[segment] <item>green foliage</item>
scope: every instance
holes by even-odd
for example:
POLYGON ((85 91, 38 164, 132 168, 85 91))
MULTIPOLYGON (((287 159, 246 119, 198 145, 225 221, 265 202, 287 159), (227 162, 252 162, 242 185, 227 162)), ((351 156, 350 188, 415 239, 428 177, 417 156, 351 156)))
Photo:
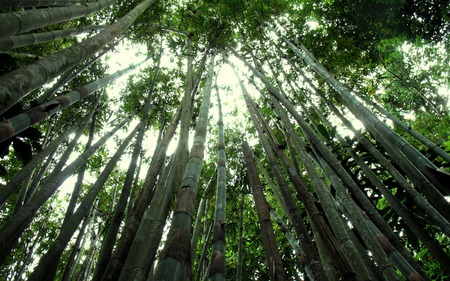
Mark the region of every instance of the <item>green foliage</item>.
MULTIPOLYGON (((273 24, 276 17, 286 31, 286 37, 297 39, 311 50, 319 60, 350 88, 357 90, 378 101, 397 116, 406 118, 413 128, 425 135, 440 146, 450 150, 448 99, 444 94, 449 89, 448 30, 448 9, 442 1, 390 0, 357 1, 341 0, 315 1, 222 0, 158 1, 141 15, 125 35, 132 44, 146 44, 149 54, 148 60, 156 66, 154 55, 163 46, 163 62, 156 81, 152 81, 155 69, 149 66, 128 79, 127 87, 118 98, 99 94, 101 100, 96 121, 96 135, 101 134, 114 123, 139 109, 135 119, 145 118, 152 134, 164 127, 172 118, 184 92, 187 37, 193 40, 194 59, 197 63, 204 54, 215 47, 224 55, 230 46, 242 53, 253 53, 261 63, 272 59, 276 77, 269 78, 274 85, 277 80, 287 90, 287 78, 282 78, 282 71, 288 72, 288 78, 299 83, 298 88, 288 92, 288 96, 296 105, 305 104, 305 110, 312 111, 307 102, 315 102, 326 118, 334 118, 322 101, 319 105, 318 97, 298 91, 313 92, 307 84, 306 77, 331 101, 340 107, 342 103, 324 79, 315 77, 304 64, 281 44, 274 42, 275 35, 267 32, 265 23, 273 24), (143 116, 143 108, 151 84, 154 84, 150 115, 143 116), (276 52, 274 47, 281 47, 282 54, 276 52), (302 78, 301 71, 307 74, 302 78)), ((240 197, 243 192, 245 201, 244 224, 244 265, 243 280, 268 280, 269 276, 253 201, 249 194, 240 146, 243 139, 251 139, 258 160, 272 173, 252 125, 242 104, 234 104, 231 113, 233 122, 225 123, 225 137, 227 160, 227 277, 234 280, 237 263, 240 197)), ((317 131, 333 148, 334 152, 383 217, 422 264, 432 279, 448 278, 426 248, 365 176, 361 169, 342 147, 334 143, 341 126, 326 127, 314 112, 310 121, 318 122, 317 131)), ((46 130, 51 130, 50 140, 69 124, 85 115, 93 104, 93 97, 67 109, 47 123, 39 124, 1 145, 2 164, 0 171, 6 182, 40 149, 40 143, 46 130)), ((44 254, 57 235, 65 208, 65 203, 54 197, 39 212, 0 271, 0 279, 11 280, 19 269, 36 241, 33 264, 44 254)), ((359 144, 349 137, 350 145, 377 175, 405 208, 414 212, 415 218, 443 247, 449 247, 449 240, 430 225, 427 217, 401 189, 396 181, 376 161, 374 157, 359 144)), ((107 181, 95 204, 94 232, 101 236, 110 219, 115 195, 121 190, 125 174, 119 166, 107 181)), ((121 0, 93 16, 45 28, 40 31, 74 27, 93 23, 108 24, 116 21, 141 2, 121 0)), ((203 165, 200 186, 204 186, 214 174, 217 158, 216 127, 212 116, 208 136, 207 159, 203 165)), ((107 66, 97 62, 61 89, 58 94, 73 90, 104 76, 107 66)), ((18 52, 41 57, 77 43, 81 38, 66 38, 44 45, 20 48, 18 52)), ((302 271, 281 233, 277 231, 276 238, 287 271, 292 277, 302 271)), ((271 105, 263 100, 257 103, 282 146, 286 144, 282 123, 275 116, 271 105)), ((1 53, 0 76, 37 59, 1 53)), ((88 175, 98 176, 110 157, 110 149, 100 149, 88 162, 88 175)), ((2 225, 10 218, 18 195, 16 191, 7 201, 0 212, 2 225)), ((210 201, 207 214, 195 214, 207 222, 213 217, 213 192, 205 195, 202 187, 197 195, 209 197, 210 201)), ((424 146, 402 132, 397 131, 438 164, 448 165, 427 152, 424 146)), ((42 87, 22 101, 22 106, 28 106, 47 87, 42 87)), ((193 128, 201 99, 199 94, 193 102, 193 128)), ((275 198, 266 187, 267 201, 280 211, 275 198)), ((57 279, 70 251, 66 248, 58 272, 57 279)), ((84 183, 80 199, 88 192, 90 184, 84 183)), ((306 183, 311 183, 301 165, 298 165, 306 183)), ((5 118, 21 113, 21 109, 5 114, 5 118)), ((292 160, 298 158, 294 150, 287 153, 292 160)), ((381 153, 386 153, 379 143, 374 144, 381 153)), ((87 257, 88 249, 81 249, 82 258, 87 257)), ((306 218, 304 208, 298 200, 298 205, 306 218)), ((77 153, 84 149, 80 144, 77 153)), ((201 235, 200 244, 205 242, 201 235)), ((109 94, 110 89, 101 92, 109 94)))

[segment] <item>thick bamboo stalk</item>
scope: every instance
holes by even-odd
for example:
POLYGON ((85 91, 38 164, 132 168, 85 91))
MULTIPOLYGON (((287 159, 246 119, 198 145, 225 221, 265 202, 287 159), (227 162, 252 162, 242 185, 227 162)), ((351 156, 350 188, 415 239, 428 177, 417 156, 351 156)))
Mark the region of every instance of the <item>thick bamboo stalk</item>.
POLYGON ((86 16, 99 11, 104 8, 109 6, 117 0, 101 0, 93 3, 87 3, 83 5, 75 5, 64 7, 59 7, 39 9, 33 9, 17 12, 6 13, 0 14, 0 21, 2 24, 0 27, 0 38, 26 32, 54 24, 59 23, 86 16))
POLYGON ((2 114, 13 105, 26 96, 35 89, 50 81, 72 67, 92 56, 99 50, 125 31, 135 20, 140 15, 152 4, 157 0, 145 0, 115 23, 107 27, 96 35, 87 39, 80 43, 57 52, 31 64, 13 71, 1 77, 0 78, 0 114, 2 114))
POLYGON ((226 208, 227 204, 226 197, 226 169, 225 165, 226 161, 225 150, 224 129, 222 111, 222 107, 219 93, 217 90, 218 113, 219 117, 218 124, 218 150, 217 173, 217 180, 216 201, 215 208, 214 229, 212 245, 211 272, 210 270, 209 275, 213 281, 225 281, 225 269, 226 264, 225 255, 225 242, 226 208))
POLYGON ((261 229, 261 235, 270 275, 270 280, 278 280, 282 281, 287 280, 287 278, 279 252, 276 246, 277 244, 275 238, 274 231, 271 222, 269 208, 262 191, 262 184, 259 178, 250 148, 245 140, 242 144, 242 148, 246 164, 249 181, 252 191, 261 229))
POLYGON ((109 138, 113 135, 125 124, 129 121, 129 118, 125 119, 102 137, 90 148, 79 156, 70 164, 66 168, 56 175, 49 177, 42 187, 3 227, 0 231, 0 242, 1 260, 4 260, 9 252, 15 244, 17 239, 32 220, 34 215, 38 210, 57 190, 64 181, 80 167, 83 163, 87 161, 92 154, 100 147, 104 145, 109 138))
POLYGON ((194 142, 190 153, 188 162, 181 185, 181 189, 177 192, 177 200, 171 226, 167 238, 164 248, 161 253, 161 259, 157 265, 154 280, 165 280, 168 278, 171 280, 191 280, 191 273, 192 267, 190 242, 191 234, 192 220, 194 213, 194 209, 198 187, 198 183, 201 173, 207 129, 210 101, 215 55, 213 55, 209 64, 207 78, 204 89, 204 94, 199 114, 194 138, 194 142))
POLYGON ((43 43, 50 42, 59 39, 74 36, 81 34, 100 30, 104 28, 104 26, 85 26, 80 28, 74 28, 38 33, 20 35, 5 37, 0 37, 0 50, 6 50, 18 48, 43 43))
POLYGON ((0 7, 29 7, 50 6, 63 6, 79 4, 90 2, 95 2, 98 0, 1 0, 0 5, 0 7))
POLYGON ((29 280, 45 280, 53 264, 58 260, 72 236, 75 232, 83 219, 92 207, 98 194, 103 188, 107 179, 112 171, 117 165, 118 161, 122 157, 123 152, 130 143, 131 139, 134 138, 137 131, 142 124, 138 124, 123 141, 103 170, 75 212, 63 225, 58 236, 52 244, 47 252, 43 256, 29 278, 29 280))
POLYGON ((144 63, 144 61, 136 65, 132 65, 124 69, 107 76, 96 81, 88 84, 76 90, 64 95, 58 97, 32 108, 25 112, 8 119, 0 122, 0 142, 5 140, 19 133, 33 125, 46 119, 69 106, 86 97, 109 84, 125 74, 131 71, 136 67, 144 63))

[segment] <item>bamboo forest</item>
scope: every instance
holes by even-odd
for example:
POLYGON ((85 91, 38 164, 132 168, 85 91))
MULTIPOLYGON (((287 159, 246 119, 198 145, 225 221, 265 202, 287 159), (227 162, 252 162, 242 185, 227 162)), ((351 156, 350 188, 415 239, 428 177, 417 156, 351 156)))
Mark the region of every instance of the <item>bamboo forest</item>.
POLYGON ((0 237, 0 280, 78 280, 140 280, 144 281, 257 280, 336 280, 450 280, 450 2, 446 0, 163 0, 0 0, 0 237))

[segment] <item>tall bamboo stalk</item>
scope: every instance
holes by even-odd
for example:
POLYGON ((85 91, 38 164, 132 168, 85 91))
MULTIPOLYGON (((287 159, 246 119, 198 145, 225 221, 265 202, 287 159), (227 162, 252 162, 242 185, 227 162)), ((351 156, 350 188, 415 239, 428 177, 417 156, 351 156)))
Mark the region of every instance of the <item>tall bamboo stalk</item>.
POLYGON ((19 133, 35 124, 48 118, 67 107, 90 95, 100 89, 108 85, 125 74, 131 71, 144 62, 144 60, 136 65, 131 65, 124 69, 107 76, 96 81, 88 84, 76 90, 64 95, 58 97, 32 108, 25 112, 8 119, 0 122, 0 142, 5 140, 19 133))
POLYGON ((211 280, 218 281, 225 281, 225 269, 226 264, 225 255, 225 242, 226 208, 227 204, 226 197, 226 170, 225 163, 226 165, 225 149, 224 130, 221 100, 220 99, 219 91, 217 89, 218 116, 219 114, 218 125, 218 150, 217 173, 217 180, 216 201, 215 208, 214 229, 212 246, 211 269, 209 273, 211 280))
POLYGON ((4 260, 12 247, 16 244, 17 239, 32 220, 34 215, 38 210, 57 190, 64 181, 71 175, 85 162, 90 158, 99 147, 103 146, 109 138, 113 135, 124 125, 130 120, 126 118, 101 138, 90 148, 79 156, 59 173, 49 177, 38 192, 4 225, 0 231, 0 242, 1 260, 4 260))
POLYGON ((249 184, 251 187, 258 216, 261 229, 262 240, 269 270, 270 280, 278 280, 282 281, 287 280, 287 278, 277 246, 274 233, 270 218, 269 208, 264 196, 262 189, 262 184, 259 178, 258 174, 249 145, 245 140, 242 144, 242 148, 247 169, 249 184))
POLYGON ((75 212, 63 225, 58 236, 44 255, 30 276, 28 280, 44 280, 47 276, 49 270, 56 261, 57 261, 64 250, 67 244, 83 219, 92 207, 98 194, 103 188, 107 179, 112 171, 116 166, 118 161, 123 154, 123 152, 130 143, 131 139, 133 139, 141 124, 138 124, 123 141, 103 170, 75 212))
POLYGON ((199 178, 201 174, 202 165, 208 120, 213 73, 215 55, 213 54, 209 65, 207 78, 204 89, 204 94, 198 118, 194 141, 189 158, 180 190, 178 191, 177 200, 171 226, 167 238, 163 251, 161 253, 161 258, 156 269, 155 276, 155 280, 165 280, 168 278, 171 280, 191 280, 191 273, 192 267, 190 242, 192 222, 193 217, 199 178))
MULTIPOLYGON (((1 77, 0 78, 0 114, 2 114, 8 109, 35 89, 50 81, 72 67, 92 56, 99 50, 112 41, 121 34, 152 4, 157 0, 144 0, 118 21, 104 29, 96 35, 85 40, 78 44, 59 51, 48 56, 31 64, 15 70, 1 77)), ((0 26, 7 29, 7 25, 0 26)), ((16 20, 13 15, 11 20, 16 20)))

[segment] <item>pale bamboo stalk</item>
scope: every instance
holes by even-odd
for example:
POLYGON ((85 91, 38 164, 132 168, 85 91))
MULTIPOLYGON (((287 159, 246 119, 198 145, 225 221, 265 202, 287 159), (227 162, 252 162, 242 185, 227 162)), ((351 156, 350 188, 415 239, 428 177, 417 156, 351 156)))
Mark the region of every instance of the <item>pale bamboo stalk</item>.
POLYGON ((72 28, 68 29, 56 30, 47 32, 28 34, 20 35, 5 37, 0 37, 0 50, 6 50, 43 43, 50 42, 59 39, 74 36, 81 34, 100 30, 104 28, 104 26, 84 26, 80 28, 72 28))
POLYGON ((226 169, 225 165, 226 161, 224 133, 224 128, 221 102, 219 92, 216 91, 217 95, 218 111, 219 118, 218 123, 218 149, 217 172, 217 179, 216 200, 215 209, 214 228, 212 246, 211 269, 209 275, 213 281, 225 281, 225 269, 226 263, 225 256, 226 252, 225 247, 225 243, 226 207, 227 206, 226 199, 226 169))
POLYGON ((90 148, 79 156, 63 170, 55 175, 49 177, 42 187, 3 227, 0 231, 0 246, 3 261, 6 257, 10 250, 15 245, 18 238, 31 221, 34 215, 45 202, 55 193, 62 183, 82 165, 100 147, 104 145, 108 139, 118 131, 123 125, 129 121, 129 119, 124 119, 124 120, 107 133, 101 138, 90 148))
POLYGON ((49 268, 57 261, 64 250, 67 244, 83 219, 92 207, 98 194, 103 188, 105 183, 113 169, 116 167, 118 161, 134 136, 140 126, 138 124, 123 141, 115 153, 111 158, 96 181, 90 189, 88 193, 84 198, 75 212, 63 225, 58 236, 52 244, 47 252, 43 256, 31 275, 30 275, 29 280, 44 280, 47 276, 49 268))
POLYGON ((15 70, 1 77, 0 78, 0 114, 2 114, 13 105, 26 96, 32 91, 58 76, 79 63, 90 57, 125 31, 136 19, 141 14, 152 4, 157 0, 144 0, 118 21, 104 29, 96 35, 87 39, 82 42, 52 54, 27 66, 15 70))
POLYGON ((259 178, 250 148, 247 142, 245 140, 242 144, 242 150, 246 164, 249 183, 251 187, 254 199, 256 211, 257 211, 263 244, 269 270, 270 280, 278 280, 282 281, 287 280, 287 278, 280 255, 278 250, 272 225, 270 218, 269 208, 262 190, 262 184, 259 178))
POLYGON ((208 71, 207 78, 204 89, 204 95, 201 106, 194 138, 194 143, 189 158, 181 186, 182 188, 178 191, 177 200, 170 230, 163 250, 161 253, 161 258, 156 269, 155 276, 156 279, 173 278, 180 278, 187 281, 191 279, 191 273, 192 267, 190 241, 193 214, 198 186, 198 182, 201 172, 204 153, 204 145, 206 137, 212 83, 215 55, 212 56, 208 71), (180 248, 180 243, 184 245, 180 248), (178 249, 181 249, 180 253, 178 249))
POLYGON ((216 184, 216 173, 216 169, 214 174, 209 181, 204 191, 204 194, 201 199, 199 205, 197 212, 197 217, 196 215, 195 220, 191 242, 192 254, 192 259, 194 262, 195 258, 196 251, 198 244, 198 240, 200 232, 201 218, 202 218, 201 213, 202 215, 205 210, 206 202, 209 195, 209 192, 213 185, 216 184))
POLYGON ((50 6, 63 6, 79 4, 91 2, 95 2, 98 0, 0 0, 3 2, 0 2, 0 7, 29 7, 50 6))
POLYGON ((48 118, 69 106, 87 97, 98 90, 101 89, 125 74, 131 71, 136 67, 145 62, 143 61, 136 65, 132 65, 122 70, 120 70, 96 81, 88 84, 76 90, 60 96, 30 109, 25 112, 8 119, 0 122, 0 142, 5 140, 23 131, 31 126, 48 118))

